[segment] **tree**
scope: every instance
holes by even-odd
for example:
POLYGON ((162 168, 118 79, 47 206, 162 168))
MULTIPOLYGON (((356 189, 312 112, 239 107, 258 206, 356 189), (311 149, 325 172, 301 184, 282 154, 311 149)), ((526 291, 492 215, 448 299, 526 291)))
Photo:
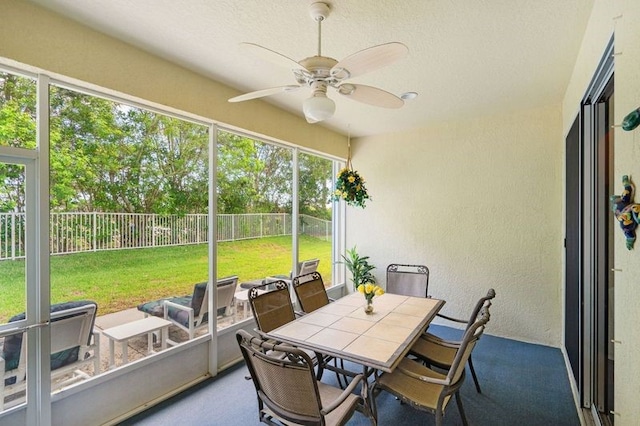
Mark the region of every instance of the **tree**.
MULTIPOLYGON (((0 145, 32 149, 36 148, 36 86, 34 80, 6 73, 0 73, 0 145)), ((23 166, 1 163, 0 171, 0 211, 24 211, 25 196, 24 183, 25 176, 23 166)))

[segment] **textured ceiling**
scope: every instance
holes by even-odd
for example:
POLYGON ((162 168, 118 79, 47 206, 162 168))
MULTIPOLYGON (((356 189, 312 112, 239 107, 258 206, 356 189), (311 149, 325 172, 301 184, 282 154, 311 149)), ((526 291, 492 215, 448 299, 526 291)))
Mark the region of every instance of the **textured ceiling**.
MULTIPOLYGON (((356 136, 394 132, 442 121, 467 119, 473 116, 497 114, 512 110, 561 103, 594 0, 327 0, 333 11, 322 27, 322 54, 339 60, 362 49, 391 41, 399 41, 408 46, 410 54, 392 65, 355 78, 350 81, 379 87, 397 95, 410 91, 418 92, 419 96, 399 109, 378 108, 346 99, 330 91, 329 96, 337 102, 334 118, 320 124, 356 136)), ((239 42, 253 42, 297 60, 317 54, 317 24, 308 16, 310 0, 30 0, 35 3, 238 89, 239 93, 295 83, 291 71, 249 55, 238 48, 239 42)), ((265 100, 302 116, 302 101, 311 93, 306 90, 272 96, 265 100)))

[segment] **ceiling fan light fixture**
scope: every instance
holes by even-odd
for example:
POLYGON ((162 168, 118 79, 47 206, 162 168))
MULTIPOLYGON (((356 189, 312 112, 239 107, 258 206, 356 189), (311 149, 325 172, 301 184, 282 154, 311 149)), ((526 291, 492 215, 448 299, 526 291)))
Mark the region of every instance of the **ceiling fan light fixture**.
POLYGON ((305 116, 316 122, 319 122, 331 118, 335 112, 335 102, 327 97, 325 93, 319 92, 321 93, 316 93, 311 97, 307 98, 303 103, 303 111, 305 116))

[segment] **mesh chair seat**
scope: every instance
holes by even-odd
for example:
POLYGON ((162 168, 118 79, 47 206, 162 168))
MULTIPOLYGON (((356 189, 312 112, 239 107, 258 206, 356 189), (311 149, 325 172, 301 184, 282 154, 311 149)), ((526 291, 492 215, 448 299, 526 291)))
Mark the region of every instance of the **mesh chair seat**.
POLYGON ((414 360, 407 358, 403 359, 396 369, 390 373, 384 373, 377 378, 371 390, 372 395, 379 391, 384 390, 396 396, 402 401, 407 403, 415 408, 435 414, 435 426, 440 426, 447 406, 454 394, 464 426, 468 424, 461 401, 459 390, 465 379, 465 366, 489 319, 489 304, 482 309, 477 320, 467 329, 454 357, 454 361, 446 374, 441 374, 414 360))
MULTIPOLYGON (((410 354, 419 358, 428 364, 444 369, 449 369, 453 363, 457 350, 462 342, 447 340, 428 332, 422 335, 414 344, 410 350, 410 354)), ((494 289, 489 289, 486 296, 479 299, 475 306, 469 319, 465 321, 440 314, 438 316, 447 320, 459 323, 466 323, 466 329, 472 326, 482 314, 483 309, 488 309, 495 295, 494 289)), ((481 394, 481 389, 477 377, 471 356, 469 356, 468 363, 477 392, 481 394)))
POLYGON ((353 414, 357 406, 362 403, 362 398, 353 392, 362 379, 362 375, 357 376, 344 391, 316 380, 311 359, 304 351, 287 345, 274 345, 259 337, 255 337, 241 329, 236 335, 237 340, 254 384, 258 400, 259 418, 261 422, 272 425, 281 424, 330 425, 343 425, 353 414), (273 357, 272 352, 285 353, 284 357, 273 357))

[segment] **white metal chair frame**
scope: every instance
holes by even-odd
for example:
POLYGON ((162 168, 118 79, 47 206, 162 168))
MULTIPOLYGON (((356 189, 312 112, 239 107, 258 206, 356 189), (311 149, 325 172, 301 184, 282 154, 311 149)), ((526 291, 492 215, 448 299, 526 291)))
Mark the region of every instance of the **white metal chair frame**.
MULTIPOLYGON (((93 364, 93 375, 100 373, 100 340, 98 331, 92 329, 97 308, 95 304, 88 304, 83 306, 52 312, 50 317, 51 339, 51 353, 53 354, 79 346, 78 359, 74 362, 51 371, 51 390, 54 392, 74 383, 92 377, 80 368, 93 364)), ((24 396, 15 398, 6 404, 4 403, 5 399, 25 390, 27 368, 26 361, 26 352, 27 342, 23 335, 23 339, 17 368, 5 372, 5 360, 0 356, 0 406, 0 411, 23 402, 24 396), (15 383, 5 386, 5 380, 15 377, 15 383)))

